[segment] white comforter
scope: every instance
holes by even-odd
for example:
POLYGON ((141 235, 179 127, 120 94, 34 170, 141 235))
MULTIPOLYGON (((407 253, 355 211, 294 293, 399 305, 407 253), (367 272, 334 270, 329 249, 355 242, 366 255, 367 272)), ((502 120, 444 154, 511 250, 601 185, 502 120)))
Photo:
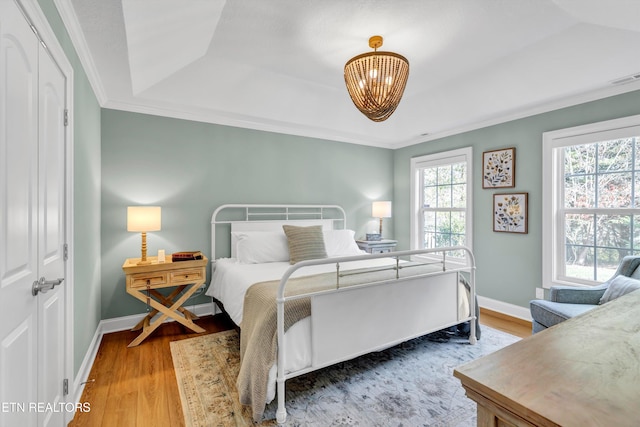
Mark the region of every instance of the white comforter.
MULTIPOLYGON (((222 302, 228 314, 237 325, 241 325, 243 312, 244 297, 247 290, 251 285, 260 282, 280 279, 291 265, 287 262, 277 262, 257 264, 242 264, 231 258, 216 259, 212 280, 206 294, 215 298, 222 302)), ((388 258, 378 258, 369 260, 357 261, 340 265, 341 270, 345 270, 394 264, 396 259, 388 258)), ((324 264, 297 270, 291 277, 330 272, 335 271, 335 264, 324 264)))

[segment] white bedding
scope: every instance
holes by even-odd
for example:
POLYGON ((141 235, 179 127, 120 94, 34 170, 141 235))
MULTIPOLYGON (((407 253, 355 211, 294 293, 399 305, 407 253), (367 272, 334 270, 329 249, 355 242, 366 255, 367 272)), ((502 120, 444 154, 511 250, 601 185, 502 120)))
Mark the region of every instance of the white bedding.
MULTIPOLYGON (((244 296, 250 286, 261 281, 279 280, 291 265, 287 262, 275 262, 256 264, 243 264, 232 258, 222 258, 216 260, 211 283, 206 294, 220 301, 235 324, 241 326, 243 311, 244 296)), ((311 319, 307 317, 293 325, 285 334, 285 354, 287 354, 285 372, 292 372, 311 366, 311 319)), ((340 265, 341 270, 390 265, 395 264, 395 259, 389 258, 377 258, 369 260, 356 261, 340 265)), ((291 277, 330 272, 335 271, 335 264, 325 264, 297 270, 291 277)), ((273 365, 269 374, 269 387, 267 397, 267 402, 273 401, 276 391, 275 383, 277 372, 277 366, 273 365)))
MULTIPOLYGON (((256 264, 248 264, 240 263, 234 258, 223 258, 216 260, 211 283, 206 294, 215 298, 223 303, 226 311, 234 322, 240 326, 242 321, 244 297, 247 290, 251 285, 260 282, 280 279, 291 265, 287 262, 276 262, 256 264)), ((361 268, 395 264, 395 260, 390 258, 377 258, 369 260, 357 261, 346 264, 341 264, 341 270, 361 268)), ((330 272, 335 271, 335 264, 325 264, 297 270, 291 277, 330 272)))

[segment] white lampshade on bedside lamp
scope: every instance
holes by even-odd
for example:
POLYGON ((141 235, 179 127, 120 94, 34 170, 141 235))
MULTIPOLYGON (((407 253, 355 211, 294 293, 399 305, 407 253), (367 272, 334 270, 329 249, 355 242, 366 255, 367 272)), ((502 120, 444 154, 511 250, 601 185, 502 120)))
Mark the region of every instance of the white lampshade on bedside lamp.
POLYGON ((379 224, 379 234, 382 235, 382 224, 383 218, 390 218, 392 210, 392 201, 374 201, 372 204, 372 216, 379 219, 380 223, 379 224))
POLYGON ((146 233, 150 231, 157 231, 161 230, 161 207, 157 206, 131 206, 127 208, 127 231, 132 232, 142 232, 141 259, 138 265, 150 264, 151 262, 147 260, 147 250, 146 233))

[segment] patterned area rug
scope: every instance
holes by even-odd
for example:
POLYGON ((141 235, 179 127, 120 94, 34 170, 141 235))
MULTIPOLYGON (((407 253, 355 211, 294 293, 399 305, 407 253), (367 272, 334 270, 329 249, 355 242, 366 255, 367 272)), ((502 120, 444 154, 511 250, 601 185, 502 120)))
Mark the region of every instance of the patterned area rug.
MULTIPOLYGON (((452 373, 455 367, 495 351, 517 341, 517 337, 483 326, 481 339, 474 347, 464 338, 441 332, 422 337, 383 351, 370 354, 286 381, 287 426, 432 426, 463 427, 476 425, 476 404, 465 396, 464 390, 452 373)), ((253 426, 250 408, 239 404, 235 384, 239 366, 239 335, 234 330, 171 342, 172 355, 187 427, 236 426, 253 426)), ((277 398, 267 406, 262 426, 275 425, 277 398)))

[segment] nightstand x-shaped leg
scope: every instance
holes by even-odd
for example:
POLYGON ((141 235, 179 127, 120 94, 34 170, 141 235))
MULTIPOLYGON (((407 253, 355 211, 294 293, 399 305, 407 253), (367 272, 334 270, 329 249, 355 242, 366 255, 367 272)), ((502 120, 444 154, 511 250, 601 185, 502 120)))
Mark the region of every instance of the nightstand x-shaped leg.
MULTIPOLYGON (((162 294, 154 289, 148 291, 150 295, 152 295, 161 303, 166 307, 170 307, 173 305, 173 301, 178 294, 188 286, 186 285, 179 286, 170 294, 166 296, 162 294)), ((149 322, 159 311, 155 308, 148 313, 144 319, 143 319, 130 330, 134 331, 139 330, 143 328, 144 324, 149 322)), ((192 320, 196 320, 200 318, 197 315, 183 307, 178 307, 177 310, 183 314, 185 318, 192 320)))
POLYGON ((187 300, 199 287, 203 283, 197 283, 189 285, 179 285, 171 294, 166 297, 155 290, 151 290, 149 294, 155 297, 150 299, 144 292, 136 289, 131 295, 146 304, 148 303, 153 309, 144 319, 135 326, 132 330, 137 330, 143 327, 143 332, 129 344, 129 347, 137 346, 168 318, 172 318, 186 327, 197 333, 206 332, 203 328, 193 323, 192 319, 198 319, 195 315, 188 310, 181 307, 187 300), (174 301, 174 298, 182 292, 187 286, 191 286, 182 295, 180 298, 174 301), (155 321, 151 322, 151 319, 158 313, 163 313, 155 321))

